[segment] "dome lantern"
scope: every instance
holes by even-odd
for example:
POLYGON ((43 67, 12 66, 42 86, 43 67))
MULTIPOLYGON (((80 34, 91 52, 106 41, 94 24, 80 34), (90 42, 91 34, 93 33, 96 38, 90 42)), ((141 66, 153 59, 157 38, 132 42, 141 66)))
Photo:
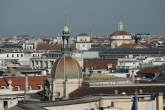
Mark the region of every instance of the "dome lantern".
POLYGON ((63 30, 62 33, 63 35, 68 34, 70 34, 69 28, 65 25, 63 30))
POLYGON ((70 39, 69 41, 70 37, 70 33, 69 28, 65 25, 62 32, 62 38, 63 42, 62 49, 65 50, 70 49, 70 39))

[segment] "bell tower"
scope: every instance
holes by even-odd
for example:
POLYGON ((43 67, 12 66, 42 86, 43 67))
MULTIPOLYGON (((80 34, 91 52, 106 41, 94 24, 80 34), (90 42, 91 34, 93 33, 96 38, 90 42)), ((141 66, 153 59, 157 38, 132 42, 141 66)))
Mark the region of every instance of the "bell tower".
POLYGON ((120 18, 120 22, 118 24, 118 31, 123 31, 124 30, 124 26, 122 20, 120 18))

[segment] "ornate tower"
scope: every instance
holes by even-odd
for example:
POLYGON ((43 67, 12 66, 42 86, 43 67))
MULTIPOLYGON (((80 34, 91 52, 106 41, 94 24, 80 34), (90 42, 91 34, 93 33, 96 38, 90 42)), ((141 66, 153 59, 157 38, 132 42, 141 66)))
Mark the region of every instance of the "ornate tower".
POLYGON ((118 31, 123 31, 124 30, 124 26, 122 20, 120 18, 120 22, 118 24, 118 31))
POLYGON ((69 28, 65 25, 62 32, 62 38, 63 42, 62 49, 63 51, 70 50, 70 39, 69 41, 70 37, 70 33, 69 28))
POLYGON ((65 25, 62 32, 62 38, 63 42, 62 47, 63 56, 62 56, 57 59, 56 60, 52 67, 51 74, 52 83, 51 88, 51 98, 50 96, 51 101, 55 101, 57 99, 62 98, 60 99, 65 99, 69 98, 69 93, 73 92, 75 90, 81 86, 82 79, 83 73, 82 75, 81 69, 79 64, 75 59, 71 57, 70 52, 71 51, 70 46, 70 32, 67 26, 65 25))

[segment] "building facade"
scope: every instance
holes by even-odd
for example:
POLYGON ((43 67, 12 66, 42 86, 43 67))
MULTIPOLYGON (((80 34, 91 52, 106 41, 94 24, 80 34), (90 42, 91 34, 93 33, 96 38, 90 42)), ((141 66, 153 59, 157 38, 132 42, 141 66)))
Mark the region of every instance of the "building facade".
POLYGON ((91 39, 89 35, 88 34, 82 33, 83 34, 79 34, 77 35, 76 44, 76 48, 79 50, 89 50, 91 47, 91 39))

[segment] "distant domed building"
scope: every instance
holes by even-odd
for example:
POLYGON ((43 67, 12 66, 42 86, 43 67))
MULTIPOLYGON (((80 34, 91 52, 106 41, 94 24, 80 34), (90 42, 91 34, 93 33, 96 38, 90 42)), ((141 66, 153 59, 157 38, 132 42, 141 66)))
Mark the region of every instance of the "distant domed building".
POLYGON ((77 89, 81 86, 82 78, 82 74, 81 69, 79 64, 75 59, 70 56, 70 46, 69 41, 70 35, 69 28, 66 26, 64 26, 64 28, 62 32, 63 36, 62 34, 63 43, 63 47, 62 52, 63 50, 63 56, 61 57, 56 60, 52 67, 51 74, 51 78, 52 86, 50 87, 51 89, 51 100, 54 101, 58 98, 68 98, 70 93, 77 89))
POLYGON ((114 32, 110 35, 111 37, 111 48, 116 48, 123 44, 128 44, 133 43, 133 41, 130 33, 129 33, 125 31, 124 30, 124 26, 122 21, 121 19, 118 25, 118 31, 114 32))

